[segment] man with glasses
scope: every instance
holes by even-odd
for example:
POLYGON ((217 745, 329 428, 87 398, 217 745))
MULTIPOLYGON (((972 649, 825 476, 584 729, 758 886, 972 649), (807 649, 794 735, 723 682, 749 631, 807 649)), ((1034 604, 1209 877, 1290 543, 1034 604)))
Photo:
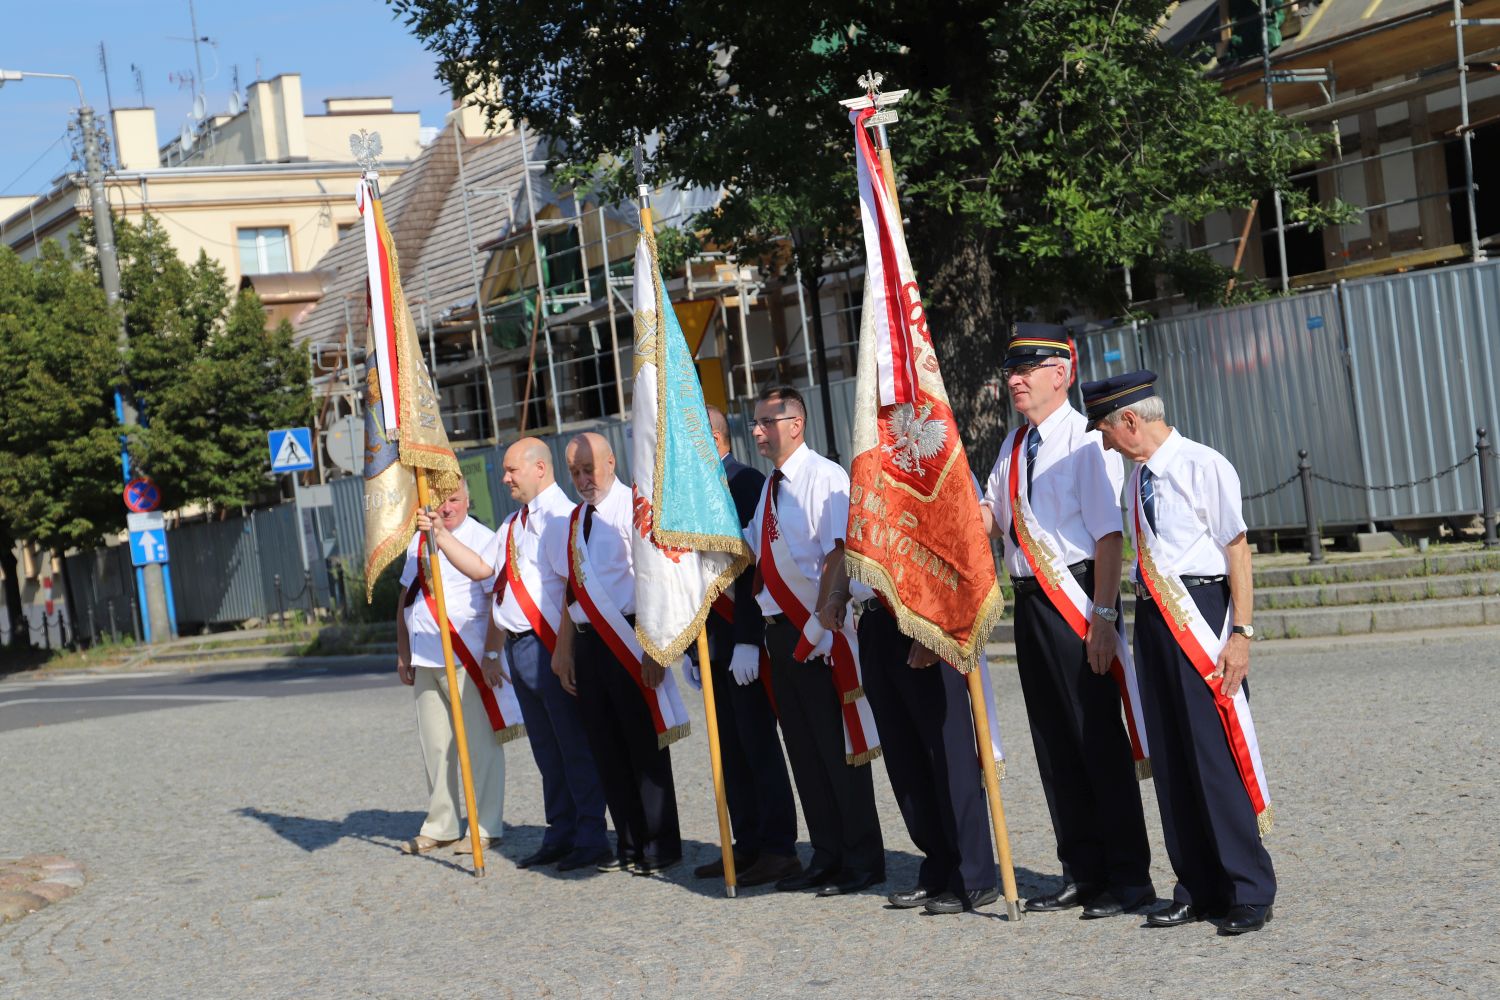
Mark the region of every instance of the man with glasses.
POLYGON ((849 477, 841 467, 812 451, 804 441, 806 410, 801 394, 789 386, 771 386, 759 393, 753 430, 757 450, 775 465, 746 533, 756 557, 760 583, 756 598, 765 620, 764 642, 770 660, 774 693, 789 760, 814 851, 806 871, 782 878, 775 884, 780 891, 816 890, 821 897, 852 893, 885 880, 884 850, 868 763, 879 753, 873 721, 857 680, 857 653, 843 619, 850 592, 843 548, 849 513, 849 477))
POLYGON ((1122 459, 1102 449, 1099 436, 1066 398, 1072 372, 1072 351, 1064 328, 1042 324, 1019 324, 1002 365, 1011 401, 1026 423, 1004 443, 987 484, 981 513, 992 536, 1004 540, 1004 561, 1015 589, 1015 638, 1020 676, 1042 783, 1052 821, 1064 883, 1059 890, 1026 900, 1027 910, 1047 912, 1083 906, 1083 918, 1105 917, 1140 908, 1154 901, 1143 812, 1117 682, 1109 675, 1118 651, 1119 590, 1123 541, 1120 496, 1124 478, 1122 459))

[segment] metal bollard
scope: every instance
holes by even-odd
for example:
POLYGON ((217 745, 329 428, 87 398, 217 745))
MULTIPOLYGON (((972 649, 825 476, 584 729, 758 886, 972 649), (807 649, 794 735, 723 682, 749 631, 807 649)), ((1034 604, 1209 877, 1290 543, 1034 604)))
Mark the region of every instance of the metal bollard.
POLYGON ((49 616, 44 612, 41 623, 42 627, 42 634, 44 649, 50 652, 52 648, 51 641, 49 616))
POLYGON ((304 590, 306 595, 307 603, 308 624, 310 625, 314 623, 316 619, 315 598, 312 581, 312 575, 310 571, 304 571, 304 590))
POLYGON ((1312 467, 1307 449, 1300 449, 1298 453, 1299 457, 1298 471, 1301 482, 1306 523, 1306 541, 1310 563, 1320 563, 1324 561, 1320 527, 1317 515, 1311 471, 1312 467))
POLYGON ((107 609, 110 635, 113 642, 119 642, 119 635, 116 622, 114 604, 112 599, 107 601, 107 609))
POLYGON ((278 622, 278 628, 285 628, 285 611, 280 573, 273 576, 273 583, 277 608, 278 622))
POLYGON ((1476 446, 1479 471, 1481 501, 1484 530, 1484 548, 1495 548, 1500 542, 1497 538, 1497 519, 1492 446, 1488 440, 1486 428, 1480 427, 1477 431, 1477 442, 1476 446))
POLYGON ((337 593, 337 607, 342 620, 347 622, 348 614, 346 584, 344 570, 342 564, 336 564, 334 572, 336 581, 337 593))

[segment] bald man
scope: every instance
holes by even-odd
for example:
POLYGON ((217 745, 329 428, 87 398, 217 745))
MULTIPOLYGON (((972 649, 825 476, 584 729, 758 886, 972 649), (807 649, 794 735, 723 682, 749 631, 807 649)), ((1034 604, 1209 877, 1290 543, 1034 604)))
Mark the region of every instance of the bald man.
MULTIPOLYGON (((633 629, 635 604, 632 543, 633 521, 632 490, 615 476, 615 456, 606 438, 588 431, 571 439, 564 454, 574 486, 582 501, 575 518, 591 571, 583 584, 586 595, 571 592, 551 665, 565 691, 575 694, 616 832, 616 854, 597 866, 601 871, 628 871, 648 876, 681 861, 682 847, 669 748, 661 746, 647 699, 633 676, 595 626, 579 598, 587 596, 597 608, 603 601, 613 606, 633 629)), ((553 587, 569 580, 570 536, 564 532, 548 547, 544 575, 553 587)), ((641 684, 650 689, 661 687, 667 671, 646 657, 640 665, 641 684)))
MULTIPOLYGON (((768 664, 763 665, 764 619, 755 598, 754 566, 748 567, 715 605, 707 624, 727 800, 734 836, 734 853, 740 885, 750 886, 770 883, 800 873, 801 866, 795 852, 797 821, 792 789, 777 730, 777 721, 769 687, 768 664)), ((743 529, 752 521, 765 481, 765 475, 739 461, 732 453, 728 423, 722 411, 710 406, 706 414, 743 529)), ((695 869, 695 876, 706 878, 723 876, 721 857, 695 869)))

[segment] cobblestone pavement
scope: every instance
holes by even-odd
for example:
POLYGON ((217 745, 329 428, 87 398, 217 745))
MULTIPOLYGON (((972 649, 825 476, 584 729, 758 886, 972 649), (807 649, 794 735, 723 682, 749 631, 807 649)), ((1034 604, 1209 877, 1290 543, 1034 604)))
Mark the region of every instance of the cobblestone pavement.
MULTIPOLYGON (((1279 822, 1269 841, 1282 886, 1274 921, 1264 933, 1220 939, 1209 924, 1147 931, 1138 916, 1083 922, 1073 914, 1031 915, 1012 926, 992 911, 950 918, 885 909, 880 893, 825 900, 753 889, 727 901, 718 883, 694 882, 687 869, 711 856, 716 832, 698 704, 693 738, 673 748, 689 863, 655 878, 517 871, 512 862, 540 841, 539 779, 524 743, 509 748, 508 834, 481 881, 447 856, 401 857, 395 846, 416 830, 425 797, 409 691, 396 687, 188 707, 0 733, 0 854, 65 854, 88 867, 87 891, 0 929, 0 996, 11 998, 677 996, 835 997, 932 996, 1186 996, 1497 995, 1500 971, 1488 913, 1499 897, 1500 702, 1490 689, 1500 652, 1494 640, 1335 645, 1314 651, 1258 646, 1253 670, 1256 713, 1279 822)), ((1003 787, 1023 895, 1056 887, 1057 873, 1014 668, 996 671, 1010 774, 1003 787)), ((883 892, 912 882, 915 857, 878 762, 876 780, 893 878, 883 892)), ((1171 889, 1153 798, 1148 799, 1158 890, 1171 889)))

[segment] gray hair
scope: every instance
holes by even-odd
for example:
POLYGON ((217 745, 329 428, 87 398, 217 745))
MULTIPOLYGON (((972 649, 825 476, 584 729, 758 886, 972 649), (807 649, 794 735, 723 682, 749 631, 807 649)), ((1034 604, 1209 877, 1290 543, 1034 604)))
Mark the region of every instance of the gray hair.
POLYGON ((1127 411, 1133 412, 1140 421, 1148 423, 1153 422, 1165 421, 1165 404, 1160 396, 1150 396, 1129 404, 1106 415, 1098 421, 1100 425, 1114 426, 1120 419, 1123 413, 1127 411))

